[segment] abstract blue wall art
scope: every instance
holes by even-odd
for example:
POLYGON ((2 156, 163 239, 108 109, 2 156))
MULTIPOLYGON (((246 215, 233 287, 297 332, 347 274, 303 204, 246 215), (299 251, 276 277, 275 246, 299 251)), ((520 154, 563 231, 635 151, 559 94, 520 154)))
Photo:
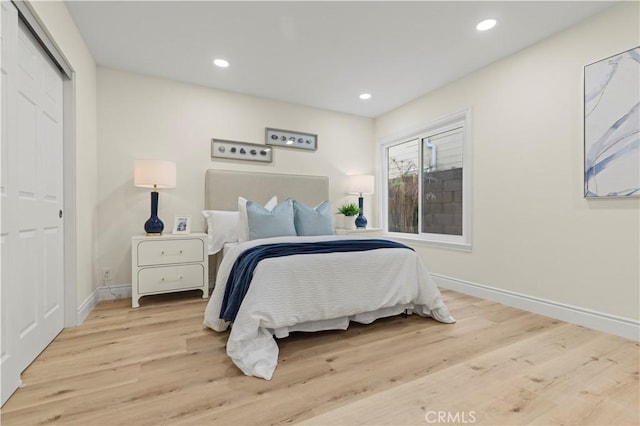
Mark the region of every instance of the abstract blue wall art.
POLYGON ((584 194, 586 198, 614 197, 640 197, 640 47, 638 47, 585 66, 584 73, 584 194))

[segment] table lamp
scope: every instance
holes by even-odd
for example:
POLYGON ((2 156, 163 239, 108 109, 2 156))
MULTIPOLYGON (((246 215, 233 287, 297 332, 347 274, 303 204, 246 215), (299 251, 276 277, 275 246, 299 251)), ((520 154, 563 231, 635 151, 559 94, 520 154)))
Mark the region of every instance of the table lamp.
POLYGON ((356 228, 361 229, 366 229, 367 224, 367 220, 363 213, 363 194, 370 194, 374 193, 374 175, 354 175, 349 177, 348 188, 349 193, 359 194, 359 214, 355 220, 356 228))
POLYGON ((153 188, 151 195, 151 217, 144 223, 144 228, 147 235, 161 235, 165 226, 158 216, 158 203, 159 195, 157 189, 162 188, 174 188, 176 185, 176 165, 174 162, 161 160, 152 160, 144 159, 142 160, 135 160, 134 173, 134 184, 136 187, 153 188))

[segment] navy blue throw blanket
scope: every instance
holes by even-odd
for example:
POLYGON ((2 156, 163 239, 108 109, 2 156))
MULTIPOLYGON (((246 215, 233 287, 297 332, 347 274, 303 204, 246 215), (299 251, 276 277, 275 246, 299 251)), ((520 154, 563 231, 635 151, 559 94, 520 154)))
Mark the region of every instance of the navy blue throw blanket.
POLYGON ((403 244, 388 240, 374 239, 354 239, 352 240, 337 240, 300 243, 278 243, 261 245, 248 249, 237 258, 233 265, 226 284, 225 292, 221 309, 220 318, 226 321, 234 321, 251 282, 254 270, 260 260, 298 254, 316 254, 340 252, 366 251, 387 248, 396 248, 413 249, 403 244))

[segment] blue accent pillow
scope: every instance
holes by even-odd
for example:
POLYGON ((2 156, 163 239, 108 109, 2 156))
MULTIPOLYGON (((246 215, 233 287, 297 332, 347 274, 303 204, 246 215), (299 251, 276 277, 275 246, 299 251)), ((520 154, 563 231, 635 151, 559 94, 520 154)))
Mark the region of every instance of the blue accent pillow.
POLYGON ((293 200, 294 219, 295 229, 298 236, 307 236, 334 235, 333 214, 330 202, 328 201, 323 202, 314 209, 308 207, 300 202, 293 200))
POLYGON ((259 204, 248 200, 246 204, 249 229, 249 240, 264 238, 287 236, 296 236, 296 231, 294 221, 293 205, 292 200, 288 199, 283 202, 278 204, 271 210, 269 210, 259 204))

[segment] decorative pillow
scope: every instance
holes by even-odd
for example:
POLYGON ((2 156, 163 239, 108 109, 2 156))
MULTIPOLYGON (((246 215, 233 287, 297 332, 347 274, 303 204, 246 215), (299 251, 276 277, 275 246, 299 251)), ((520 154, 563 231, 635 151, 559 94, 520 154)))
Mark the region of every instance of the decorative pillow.
MULTIPOLYGON (((249 228, 247 216, 247 212, 246 205, 248 200, 240 196, 238 199, 239 220, 238 231, 238 242, 244 242, 249 240, 249 228)), ((278 203, 277 196, 272 196, 270 200, 266 203, 264 207, 269 211, 273 209, 278 203)))
POLYGON ((239 212, 231 211, 206 210, 202 212, 207 221, 208 245, 208 251, 209 255, 215 254, 221 250, 225 243, 238 241, 238 236, 239 212))
POLYGON ((293 199, 294 219, 294 223, 297 235, 303 236, 334 235, 333 214, 330 201, 325 201, 313 209, 293 199))
POLYGON ((270 210, 251 201, 246 202, 246 206, 249 228, 249 236, 251 240, 262 238, 278 237, 283 236, 296 236, 296 231, 294 223, 293 204, 292 200, 287 199, 270 210))

